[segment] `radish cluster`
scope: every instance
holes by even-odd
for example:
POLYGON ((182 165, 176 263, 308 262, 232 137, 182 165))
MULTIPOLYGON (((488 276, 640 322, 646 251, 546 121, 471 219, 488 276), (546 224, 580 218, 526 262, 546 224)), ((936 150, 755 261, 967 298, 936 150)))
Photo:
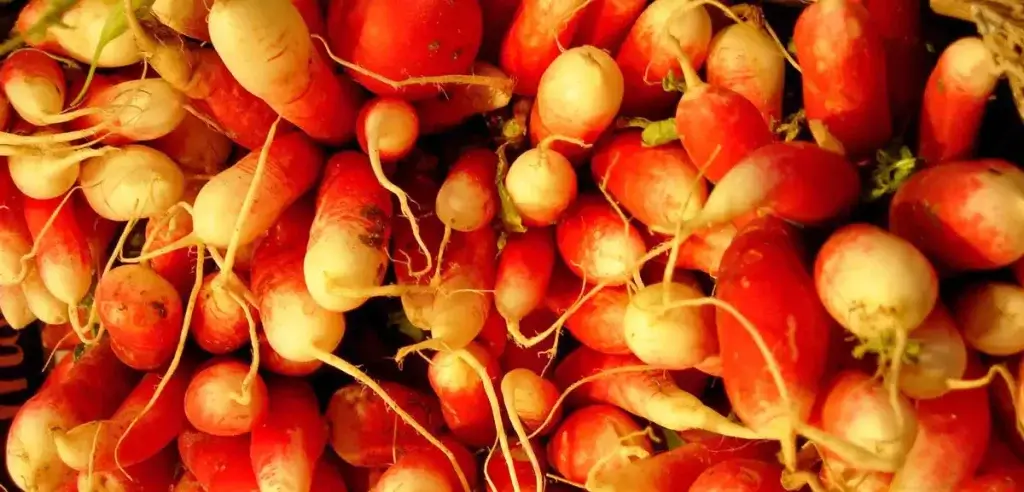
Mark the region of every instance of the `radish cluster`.
POLYGON ((787 490, 978 492, 1024 490, 1024 323, 1024 169, 975 145, 1001 68, 981 38, 965 37, 946 45, 929 70, 918 0, 819 0, 797 10, 790 54, 758 6, 686 0, 161 0, 83 0, 58 10, 45 0, 28 0, 14 26, 30 46, 5 54, 0 73, 0 315, 15 329, 41 325, 54 361, 40 390, 18 410, 6 440, 6 471, 24 491, 155 490, 222 492, 597 491, 779 492, 787 490), (912 144, 893 157, 892 142, 912 144))

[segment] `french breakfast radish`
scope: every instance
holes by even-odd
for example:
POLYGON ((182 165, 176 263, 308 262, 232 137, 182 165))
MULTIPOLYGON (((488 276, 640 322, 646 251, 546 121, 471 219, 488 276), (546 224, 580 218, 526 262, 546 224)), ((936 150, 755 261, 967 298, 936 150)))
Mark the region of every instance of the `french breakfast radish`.
POLYGON ((783 118, 782 107, 786 61, 779 48, 769 35, 755 26, 746 24, 733 24, 716 33, 710 44, 706 65, 708 83, 714 86, 726 88, 740 94, 753 103, 768 124, 781 122, 783 118))
POLYGON ((4 247, 0 249, 0 283, 5 285, 16 284, 21 275, 23 259, 32 250, 32 237, 26 224, 23 208, 23 198, 12 179, 6 163, 0 163, 0 242, 4 247))
MULTIPOLYGON (((195 246, 184 249, 179 249, 156 256, 150 259, 149 266, 155 272, 173 285, 183 299, 187 299, 194 283, 197 252, 195 246)), ((147 221, 145 229, 145 234, 147 247, 143 249, 142 254, 159 249, 187 236, 192 232, 192 217, 183 207, 172 207, 163 214, 147 221)))
POLYGON ((951 306, 952 312, 968 346, 982 353, 997 356, 1009 356, 1024 350, 1021 333, 1024 328, 1018 319, 1024 311, 1024 287, 1009 282, 989 281, 967 286, 964 290, 958 293, 951 306))
POLYGON ((626 465, 633 456, 645 457, 653 452, 651 441, 634 419, 627 413, 611 405, 591 405, 579 409, 569 414, 554 433, 547 446, 547 455, 551 464, 563 477, 576 483, 589 484, 594 476, 613 475, 617 469, 626 465))
POLYGON ((83 104, 86 109, 93 109, 81 117, 69 122, 69 126, 80 133, 96 133, 104 136, 104 142, 111 144, 120 144, 153 140, 171 133, 186 116, 186 97, 168 82, 162 79, 123 80, 116 76, 104 82, 95 81, 86 94, 83 104))
POLYGON ((192 378, 184 395, 184 404, 185 414, 190 424, 200 431, 217 436, 233 436, 248 433, 266 418, 269 404, 267 387, 262 378, 257 375, 248 398, 238 398, 236 389, 243 384, 249 369, 247 364, 230 358, 220 358, 209 362, 199 369, 192 378))
POLYGON ((526 150, 513 162, 504 179, 504 185, 512 202, 524 225, 531 226, 546 226, 555 224, 577 197, 577 176, 570 161, 561 153, 546 146, 526 150))
POLYGON ((241 86, 264 101, 279 114, 316 140, 328 144, 341 144, 353 138, 355 130, 355 117, 359 101, 342 84, 334 74, 332 68, 314 47, 308 28, 299 11, 290 0, 271 0, 245 1, 233 0, 213 3, 208 16, 208 25, 212 44, 228 69, 241 86), (326 107, 332 108, 329 113, 322 110, 326 107))
POLYGON ((694 305, 693 302, 704 298, 703 292, 685 283, 677 282, 665 282, 648 285, 634 293, 626 309, 623 321, 623 327, 626 344, 637 358, 646 363, 659 368, 680 370, 694 367, 718 353, 718 342, 714 325, 714 310, 709 306, 694 305))
POLYGON ((707 187, 687 153, 677 142, 653 147, 644 145, 640 130, 627 130, 613 135, 598 145, 591 160, 591 172, 596 183, 603 188, 632 216, 654 231, 666 234, 674 234, 678 225, 696 216, 707 196, 707 187))
POLYGON ((899 387, 903 394, 911 398, 922 400, 941 397, 951 390, 946 381, 962 379, 967 366, 968 354, 963 335, 950 313, 941 302, 937 302, 933 310, 923 322, 910 334, 909 343, 916 347, 910 362, 903 365, 899 379, 899 387))
POLYGON ((616 55, 615 61, 622 72, 625 88, 622 104, 622 112, 629 116, 660 118, 670 116, 672 104, 679 98, 678 92, 668 92, 663 89, 661 81, 671 73, 680 74, 680 52, 694 70, 699 69, 705 60, 712 37, 712 25, 710 16, 704 6, 684 0, 656 0, 647 6, 634 24, 616 55))
POLYGON ((643 239, 633 225, 626 223, 604 199, 598 195, 588 194, 579 197, 566 213, 566 218, 556 225, 556 242, 563 261, 573 273, 588 282, 613 286, 625 284, 631 279, 638 264, 646 249, 643 239))
POLYGON ((496 439, 498 430, 492 416, 491 407, 485 388, 486 384, 495 385, 501 376, 497 358, 491 355, 481 346, 471 342, 461 351, 439 351, 433 357, 426 373, 431 386, 441 403, 442 415, 453 436, 461 443, 474 448, 482 448, 491 445, 496 439), (483 367, 490 381, 485 383, 465 357, 473 357, 479 366, 483 367))
POLYGON ((547 434, 553 431, 555 426, 561 419, 562 408, 555 405, 560 393, 554 383, 525 368, 519 368, 507 372, 501 380, 501 391, 506 403, 506 407, 510 416, 514 413, 516 419, 520 420, 525 430, 531 434, 547 434), (552 419, 547 417, 553 412, 552 419))
POLYGON ((563 47, 570 47, 585 11, 582 0, 527 0, 522 2, 505 34, 500 53, 500 66, 502 70, 517 81, 514 90, 516 94, 527 96, 537 96, 542 76, 563 51, 563 47))
MULTIPOLYGON (((21 193, 30 198, 45 200, 55 198, 63 195, 73 188, 80 178, 81 164, 90 158, 102 156, 116 150, 111 147, 87 148, 75 148, 68 144, 59 143, 36 151, 9 156, 7 160, 11 178, 21 193)), ((57 131, 50 128, 45 128, 34 131, 33 136, 57 135, 57 131)))
POLYGON ((579 22, 579 27, 573 39, 573 45, 589 45, 613 53, 617 51, 632 27, 647 5, 645 0, 593 0, 585 3, 585 12, 579 22))
POLYGON ((109 271, 101 277, 94 295, 94 303, 101 322, 110 334, 114 350, 125 364, 139 370, 155 370, 170 361, 176 350, 183 319, 182 301, 173 285, 148 268, 138 265, 123 265, 109 271))
POLYGON ((918 156, 927 165, 934 165, 973 157, 974 148, 986 106, 995 89, 999 76, 992 54, 979 37, 965 37, 952 43, 944 50, 930 76, 925 89, 918 131, 918 156))
POLYGON ((793 41, 797 57, 803 68, 803 100, 808 120, 820 120, 832 135, 841 142, 846 153, 856 159, 872 156, 876 150, 883 147, 892 136, 892 122, 888 96, 885 49, 881 36, 871 21, 868 10, 857 0, 823 0, 803 10, 794 29, 793 41))
POLYGON ((0 88, 17 114, 25 121, 36 126, 46 126, 66 121, 67 117, 60 114, 64 110, 66 85, 64 74, 58 62, 43 51, 35 49, 23 49, 11 53, 4 61, 0 70, 0 88))
MULTIPOLYGON (((234 300, 226 289, 218 288, 215 281, 220 273, 216 272, 205 276, 197 297, 189 329, 192 339, 205 351, 215 355, 229 354, 250 343, 249 327, 244 309, 234 300)), ((255 319, 259 314, 250 313, 255 319)))
POLYGON ((1024 218, 1017 211, 1024 192, 1024 172, 1012 163, 997 159, 949 162, 916 173, 900 187, 889 206, 889 226, 891 231, 911 242, 933 261, 941 269, 949 271, 991 270, 1008 266, 1024 254, 1024 218))
POLYGON ((304 381, 281 378, 272 378, 267 381, 268 412, 265 419, 252 429, 250 453, 253 468, 261 489, 307 491, 313 485, 314 471, 327 443, 327 426, 321 415, 318 401, 312 387, 304 381))
MULTIPOLYGON (((738 233, 738 229, 732 221, 697 231, 683 241, 678 250, 675 260, 675 269, 703 271, 712 277, 717 277, 723 255, 738 233)), ((661 244, 673 241, 672 235, 654 233, 646 235, 645 239, 649 248, 658 248, 661 244)), ((646 265, 667 265, 672 255, 670 251, 664 254, 652 258, 652 262, 646 265)))
POLYGON ((115 221, 127 221, 132 219, 153 217, 164 212, 181 199, 185 185, 185 178, 177 164, 161 152, 142 145, 128 145, 112 152, 86 160, 82 165, 79 179, 82 185, 82 192, 92 209, 103 218, 115 221))
POLYGON ((721 490, 729 490, 733 492, 782 492, 786 490, 781 484, 782 468, 776 464, 750 459, 737 459, 721 462, 710 467, 702 473, 690 486, 689 492, 713 492, 721 490))
MULTIPOLYGON (((210 435, 194 429, 186 429, 178 436, 177 445, 182 464, 196 479, 207 490, 213 490, 212 485, 217 479, 224 480, 240 477, 251 480, 251 484, 256 484, 250 457, 251 436, 247 434, 227 437, 210 435)), ((252 490, 250 489, 219 489, 224 490, 252 490)))
POLYGON ((499 199, 495 182, 498 163, 497 155, 488 149, 478 148, 463 152, 449 170, 447 175, 437 194, 435 202, 435 210, 438 218, 447 226, 456 231, 467 232, 489 225, 499 208, 499 199))
POLYGON ((497 311, 509 326, 508 333, 518 343, 523 343, 525 339, 518 327, 520 321, 540 306, 545 297, 556 260, 555 243, 552 228, 531 228, 523 233, 511 235, 506 239, 506 244, 499 255, 494 287, 494 304, 497 311))
POLYGON ((80 205, 69 200, 76 191, 72 191, 63 198, 40 200, 24 197, 24 210, 25 220, 32 235, 36 266, 43 283, 53 296, 69 306, 75 306, 85 297, 93 283, 94 266, 87 240, 75 218, 74 207, 80 205))
POLYGON ((346 312, 364 303, 374 288, 380 285, 388 265, 387 246, 390 241, 392 209, 391 197, 388 191, 378 183, 369 158, 359 152, 343 151, 333 156, 328 160, 317 196, 316 213, 310 232, 303 263, 304 280, 310 294, 321 307, 336 312, 346 312), (339 251, 345 251, 346 255, 339 255, 339 251))
POLYGON ((36 320, 37 316, 32 313, 21 285, 13 285, 9 286, 0 286, 0 314, 9 326, 17 330, 23 329, 36 320))

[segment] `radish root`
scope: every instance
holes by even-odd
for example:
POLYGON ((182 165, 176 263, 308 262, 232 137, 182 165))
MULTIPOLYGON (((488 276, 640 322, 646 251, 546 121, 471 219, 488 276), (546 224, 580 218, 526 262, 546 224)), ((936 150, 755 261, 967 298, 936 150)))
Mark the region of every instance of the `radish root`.
POLYGON ((1006 384, 1015 416, 1015 426, 1018 433, 1021 437, 1024 437, 1024 422, 1021 421, 1018 410, 1020 405, 1017 381, 1004 364, 1000 363, 991 366, 983 377, 972 380, 952 379, 948 379, 946 383, 948 388, 952 390, 967 390, 981 388, 987 386, 992 383, 996 376, 1000 377, 1006 384))
MULTIPOLYGON (((490 406, 496 429, 497 438, 502 450, 513 487, 513 492, 521 492, 521 488, 515 467, 501 413, 501 409, 493 383, 482 364, 470 353, 464 349, 460 349, 452 353, 467 364, 479 377, 490 406)), ((543 490, 538 487, 538 491, 543 490)))
POLYGON ((530 438, 523 425, 515 406, 515 394, 518 390, 511 384, 511 382, 506 376, 502 381, 501 386, 503 402, 506 413, 519 441, 519 445, 523 447, 535 476, 535 490, 539 492, 543 490, 544 475, 538 458, 532 446, 530 438))

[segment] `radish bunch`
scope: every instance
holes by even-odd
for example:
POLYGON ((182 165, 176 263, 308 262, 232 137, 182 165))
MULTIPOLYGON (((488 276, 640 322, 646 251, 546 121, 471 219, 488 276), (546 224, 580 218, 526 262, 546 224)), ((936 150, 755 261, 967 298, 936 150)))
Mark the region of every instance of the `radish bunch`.
POLYGON ((65 6, 29 0, 14 27, 29 45, 4 55, 0 75, 0 315, 18 330, 39 322, 55 361, 39 391, 18 410, 6 440, 6 471, 22 491, 558 491, 942 491, 1024 490, 1024 364, 1024 169, 977 144, 1001 68, 982 39, 970 36, 947 43, 929 71, 917 0, 822 0, 794 8, 795 25, 786 30, 754 5, 684 0, 156 0, 84 0, 65 6), (894 156, 892 142, 911 144, 894 156))

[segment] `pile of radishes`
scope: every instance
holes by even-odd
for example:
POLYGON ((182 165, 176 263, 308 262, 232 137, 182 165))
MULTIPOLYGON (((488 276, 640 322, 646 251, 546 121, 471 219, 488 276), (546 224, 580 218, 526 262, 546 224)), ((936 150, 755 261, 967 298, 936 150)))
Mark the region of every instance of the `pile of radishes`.
POLYGON ((1024 173, 1015 162, 975 158, 975 141, 1001 69, 980 38, 958 39, 928 68, 918 0, 821 0, 801 8, 788 50, 756 6, 689 0, 30 0, 15 30, 29 46, 8 54, 0 67, 0 156, 0 313, 17 329, 37 321, 66 332, 43 387, 18 412, 6 441, 6 470, 25 491, 396 492, 589 490, 594 491, 775 492, 779 491, 1024 492, 1024 416, 1019 355, 1024 348, 1024 173), (794 108, 783 107, 787 71, 800 76, 802 96, 794 108), (917 144, 894 159, 892 142, 917 144))

